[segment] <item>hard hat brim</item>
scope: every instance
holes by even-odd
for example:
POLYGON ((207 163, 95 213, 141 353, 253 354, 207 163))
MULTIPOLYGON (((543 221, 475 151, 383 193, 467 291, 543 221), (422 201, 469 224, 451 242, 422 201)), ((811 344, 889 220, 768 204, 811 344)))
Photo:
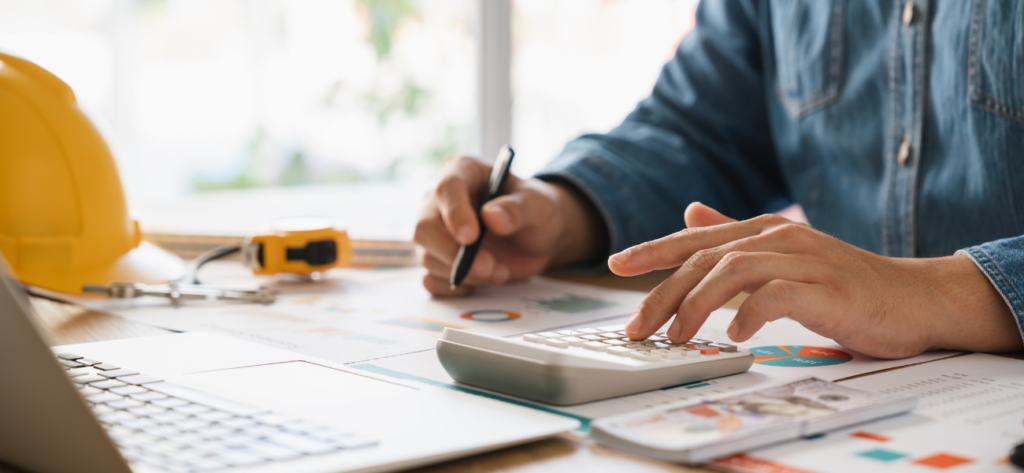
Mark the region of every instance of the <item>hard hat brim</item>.
POLYGON ((49 271, 44 274, 15 270, 17 277, 25 284, 68 294, 81 294, 83 285, 106 285, 115 282, 153 284, 167 283, 179 279, 184 275, 185 265, 180 258, 149 242, 144 241, 108 265, 76 271, 66 271, 57 273, 49 271))

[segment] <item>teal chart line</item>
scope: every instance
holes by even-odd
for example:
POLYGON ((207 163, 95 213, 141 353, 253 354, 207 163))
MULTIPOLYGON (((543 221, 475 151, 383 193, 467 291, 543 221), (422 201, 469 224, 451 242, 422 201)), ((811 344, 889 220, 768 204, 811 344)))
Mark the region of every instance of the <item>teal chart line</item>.
POLYGON ((479 396, 537 410, 578 420, 581 424, 577 431, 588 433, 592 419, 562 411, 518 400, 495 394, 455 385, 397 371, 371 364, 365 363, 351 366, 352 367, 377 374, 399 379, 414 381, 425 384, 479 396))

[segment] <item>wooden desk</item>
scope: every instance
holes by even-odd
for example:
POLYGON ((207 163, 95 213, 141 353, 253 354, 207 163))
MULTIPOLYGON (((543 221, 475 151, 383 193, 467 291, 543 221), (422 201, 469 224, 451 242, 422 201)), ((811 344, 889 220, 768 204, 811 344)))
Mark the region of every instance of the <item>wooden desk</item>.
MULTIPOLYGON (((589 473, 608 472, 618 473, 627 472, 708 472, 713 470, 687 467, 645 459, 600 446, 588 439, 569 434, 564 434, 554 438, 464 458, 415 470, 422 473, 434 472, 549 472, 584 471, 589 473)), ((168 334, 165 330, 113 316, 41 299, 33 298, 32 303, 37 315, 38 322, 50 340, 51 345, 63 345, 135 337, 168 334)), ((562 273, 548 275, 556 278, 606 287, 647 291, 659 284, 672 271, 663 271, 628 279, 609 275, 593 275, 562 273)), ((729 302, 726 307, 737 308, 745 297, 741 295, 729 302)), ((9 473, 1 466, 0 473, 9 473)))

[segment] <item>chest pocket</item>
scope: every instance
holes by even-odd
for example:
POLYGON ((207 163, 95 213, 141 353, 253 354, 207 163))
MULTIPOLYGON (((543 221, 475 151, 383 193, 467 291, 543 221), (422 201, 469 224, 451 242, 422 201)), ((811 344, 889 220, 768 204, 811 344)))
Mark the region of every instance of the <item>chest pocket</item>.
POLYGON ((770 13, 776 66, 775 91, 790 116, 797 118, 837 100, 839 95, 843 58, 843 0, 771 0, 770 13))
POLYGON ((1017 121, 1024 122, 1024 2, 974 0, 972 11, 969 48, 968 85, 968 100, 971 105, 1017 121))

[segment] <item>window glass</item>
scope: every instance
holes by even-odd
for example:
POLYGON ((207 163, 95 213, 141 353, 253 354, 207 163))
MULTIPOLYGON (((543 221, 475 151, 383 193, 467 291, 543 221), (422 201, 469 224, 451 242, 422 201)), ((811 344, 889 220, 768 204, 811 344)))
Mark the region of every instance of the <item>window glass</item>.
POLYGON ((556 155, 568 141, 583 133, 608 131, 622 120, 638 102, 649 94, 662 65, 671 57, 680 39, 692 26, 695 0, 515 0, 513 4, 513 58, 512 67, 513 109, 513 141, 517 146, 517 173, 533 173, 556 155))
POLYGON ((442 157, 468 148, 476 111, 474 11, 472 0, 0 0, 0 49, 38 63, 68 82, 115 148, 130 200, 148 203, 206 190, 384 179, 435 172, 442 157))

